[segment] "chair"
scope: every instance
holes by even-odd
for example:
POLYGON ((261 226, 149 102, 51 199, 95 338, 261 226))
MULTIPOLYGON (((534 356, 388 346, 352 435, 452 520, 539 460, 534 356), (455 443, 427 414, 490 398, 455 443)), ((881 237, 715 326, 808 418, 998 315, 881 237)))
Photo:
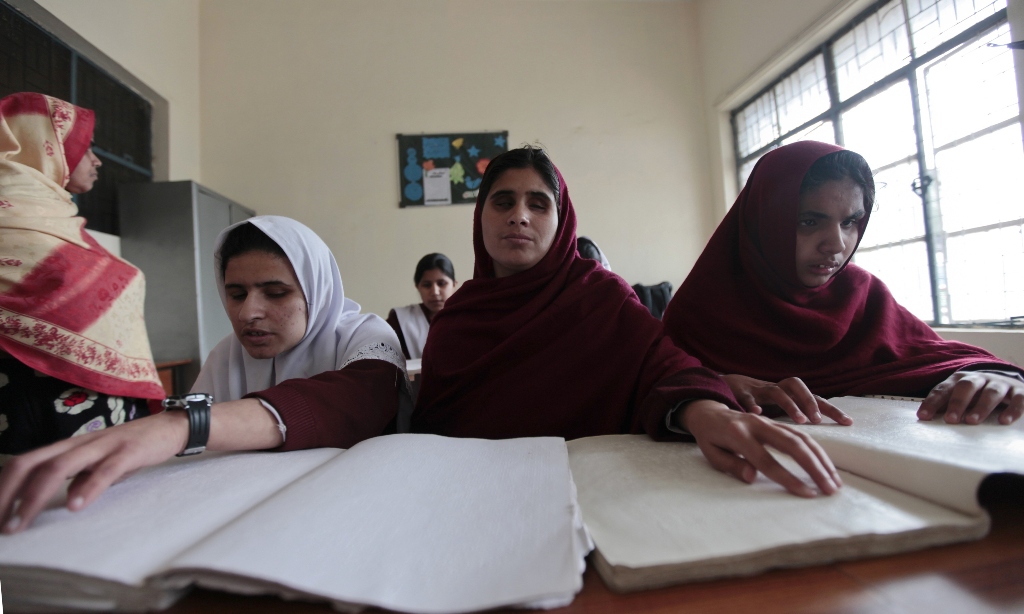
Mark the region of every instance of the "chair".
POLYGON ((656 285, 648 286, 638 284, 631 286, 643 305, 648 308, 653 316, 660 320, 671 298, 673 289, 672 284, 666 281, 656 285))

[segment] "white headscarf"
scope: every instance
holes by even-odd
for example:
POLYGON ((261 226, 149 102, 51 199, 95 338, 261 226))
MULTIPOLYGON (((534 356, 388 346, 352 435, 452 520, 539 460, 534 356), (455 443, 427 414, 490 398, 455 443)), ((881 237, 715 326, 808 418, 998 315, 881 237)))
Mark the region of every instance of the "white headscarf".
POLYGON ((593 240, 586 236, 578 236, 577 241, 578 242, 582 240, 590 243, 596 250, 599 256, 598 262, 599 261, 604 269, 610 271, 612 270, 609 262, 603 251, 593 240))
POLYGON ((295 347, 269 359, 255 359, 248 354, 234 334, 229 335, 212 350, 192 391, 212 393, 216 402, 236 400, 252 392, 261 391, 291 378, 306 378, 328 371, 340 369, 357 360, 376 359, 388 361, 405 371, 405 363, 396 334, 384 320, 373 314, 360 314, 360 305, 345 297, 339 268, 329 248, 312 230, 294 219, 278 216, 257 216, 229 227, 220 233, 216 243, 215 266, 222 303, 227 301, 221 269, 220 250, 228 233, 240 224, 251 223, 275 241, 287 255, 306 297, 308 318, 305 335, 295 347))

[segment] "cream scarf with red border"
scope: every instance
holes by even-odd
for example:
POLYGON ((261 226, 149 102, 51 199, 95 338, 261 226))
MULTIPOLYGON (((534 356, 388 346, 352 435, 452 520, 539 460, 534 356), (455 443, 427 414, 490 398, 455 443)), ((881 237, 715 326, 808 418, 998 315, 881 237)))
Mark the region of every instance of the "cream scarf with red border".
POLYGON ((91 140, 92 113, 60 100, 36 94, 16 94, 0 100, 0 330, 0 347, 23 363, 43 373, 81 387, 111 395, 158 399, 165 396, 154 364, 143 317, 145 282, 141 270, 107 252, 84 231, 85 218, 77 217, 77 207, 64 187, 83 154, 81 139, 91 140))

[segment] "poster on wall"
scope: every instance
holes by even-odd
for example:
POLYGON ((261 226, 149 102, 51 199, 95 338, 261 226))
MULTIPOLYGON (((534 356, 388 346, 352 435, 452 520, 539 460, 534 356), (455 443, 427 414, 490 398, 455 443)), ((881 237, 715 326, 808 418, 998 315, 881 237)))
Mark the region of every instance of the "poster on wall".
POLYGON ((491 159, 508 150, 508 131, 499 132, 397 135, 399 157, 400 207, 421 206, 434 206, 456 204, 475 203, 482 176, 491 159))

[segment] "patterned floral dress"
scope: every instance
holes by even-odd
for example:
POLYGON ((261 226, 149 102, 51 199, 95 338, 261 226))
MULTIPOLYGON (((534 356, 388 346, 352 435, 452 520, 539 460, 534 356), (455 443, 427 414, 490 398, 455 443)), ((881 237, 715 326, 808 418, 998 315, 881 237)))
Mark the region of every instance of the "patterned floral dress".
POLYGON ((19 454, 66 438, 100 430, 150 414, 146 400, 107 395, 72 385, 34 370, 13 359, 0 359, 0 454, 19 454))

